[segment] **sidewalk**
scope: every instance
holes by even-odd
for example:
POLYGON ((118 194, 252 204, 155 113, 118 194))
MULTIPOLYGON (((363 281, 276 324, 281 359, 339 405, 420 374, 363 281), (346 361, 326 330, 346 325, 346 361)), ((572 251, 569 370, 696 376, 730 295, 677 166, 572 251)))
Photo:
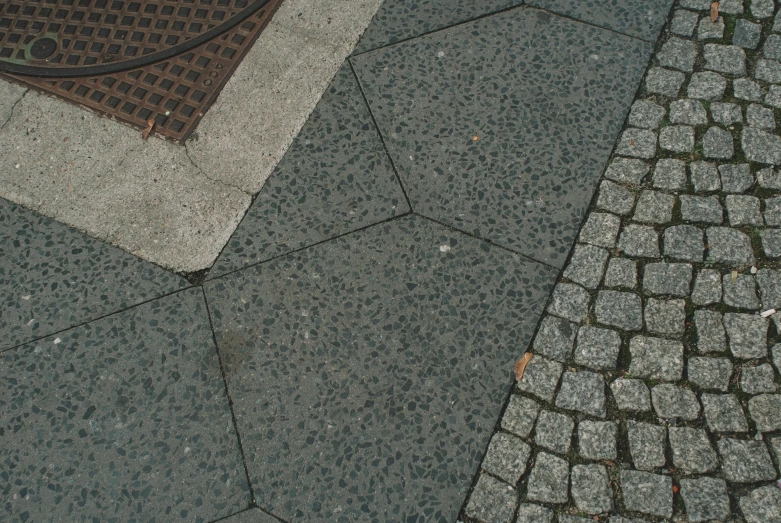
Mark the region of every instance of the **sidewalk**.
POLYGON ((0 199, 0 320, 4 391, 0 397, 0 470, 4 520, 226 521, 232 523, 287 521, 451 521, 478 522, 781 521, 781 491, 776 486, 781 445, 780 314, 758 314, 781 305, 781 177, 781 140, 776 134, 781 79, 780 22, 775 22, 772 2, 723 1, 720 22, 710 23, 706 1, 599 3, 439 0, 411 4, 386 0, 209 270, 178 275, 0 199), (513 382, 512 367, 527 349, 534 354, 519 382, 513 382))

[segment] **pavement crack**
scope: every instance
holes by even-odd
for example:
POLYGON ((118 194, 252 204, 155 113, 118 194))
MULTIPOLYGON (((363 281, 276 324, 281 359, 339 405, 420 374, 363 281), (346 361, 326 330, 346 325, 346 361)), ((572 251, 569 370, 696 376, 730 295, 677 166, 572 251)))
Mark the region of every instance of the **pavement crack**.
POLYGON ((16 100, 12 106, 8 117, 5 121, 0 124, 0 130, 1 132, 11 119, 18 104, 25 98, 26 94, 31 90, 25 89, 22 93, 20 97, 16 100))
POLYGON ((185 153, 188 159, 192 165, 202 176, 211 181, 223 185, 223 186, 238 190, 252 198, 253 194, 239 186, 226 182, 218 178, 213 178, 207 175, 205 171, 197 164, 190 154, 189 147, 185 143, 184 147, 185 153))

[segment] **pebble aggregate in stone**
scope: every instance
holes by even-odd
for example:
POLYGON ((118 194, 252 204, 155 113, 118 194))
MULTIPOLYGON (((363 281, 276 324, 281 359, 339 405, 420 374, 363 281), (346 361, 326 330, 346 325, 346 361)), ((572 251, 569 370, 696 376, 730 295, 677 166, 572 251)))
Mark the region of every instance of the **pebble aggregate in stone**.
POLYGON ((614 258, 610 258, 604 280, 604 285, 608 287, 618 287, 635 288, 637 283, 637 270, 635 261, 624 258, 614 258))
POLYGON ((634 379, 618 378, 611 383, 611 390, 615 401, 619 409, 638 412, 647 412, 651 410, 650 391, 643 381, 638 379, 634 379))
POLYGON ((723 209, 718 199, 713 196, 709 196, 705 197, 689 195, 681 195, 679 199, 681 203, 681 212, 683 219, 689 222, 699 222, 718 225, 723 222, 723 209))
POLYGON ((670 518, 673 512, 672 504, 673 500, 672 479, 667 476, 638 471, 622 470, 620 480, 624 507, 628 510, 656 516, 670 518))
POLYGON ((774 371, 772 367, 769 363, 765 363, 752 367, 745 367, 741 368, 740 385, 742 391, 750 394, 771 393, 776 392, 777 387, 774 382, 774 371))
MULTIPOLYGON (((663 149, 678 153, 690 152, 693 150, 695 141, 694 129, 690 126, 682 125, 671 125, 662 128, 659 134, 659 146, 663 149)), ((654 155, 646 156, 648 159, 654 155)))
POLYGON ((659 241, 657 232, 652 227, 648 226, 634 224, 630 224, 623 228, 618 244, 618 249, 630 256, 648 258, 659 258, 659 241))
POLYGON ((744 432, 748 431, 748 427, 743 409, 735 396, 731 394, 719 394, 703 393, 700 398, 703 406, 703 412, 706 423, 710 431, 715 432, 744 432))
POLYGON ((494 435, 489 445, 487 453, 482 465, 483 469, 492 474, 511 484, 517 483, 521 476, 525 472, 528 459, 531 452, 531 447, 522 440, 514 436, 500 432, 494 435))
POLYGON ((542 410, 538 416, 535 437, 535 442, 539 445, 545 448, 561 454, 567 453, 570 449, 572 433, 574 429, 574 423, 572 419, 566 415, 546 410, 542 410))
MULTIPOLYGON (((659 159, 655 166, 652 177, 654 187, 674 191, 683 190, 686 186, 687 180, 685 163, 680 160, 672 159, 659 159)), ((631 206, 626 212, 621 214, 627 214, 631 210, 631 206)), ((628 207, 625 203, 623 208, 628 207)), ((631 201, 634 202, 634 197, 631 201)))
POLYGON ((625 215, 631 212, 634 206, 634 201, 635 197, 633 193, 624 187, 605 179, 600 185, 597 206, 602 209, 620 215, 625 215))
POLYGON ((743 483, 751 483, 775 479, 776 473, 770 455, 763 441, 749 440, 742 440, 730 438, 722 438, 717 443, 718 452, 721 459, 724 476, 728 482, 743 483))
POLYGON ((664 116, 666 111, 664 108, 652 102, 645 100, 638 100, 632 105, 628 120, 629 125, 635 127, 651 129, 656 129, 664 116))
POLYGON ((670 97, 675 97, 678 95, 680 88, 686 77, 682 72, 658 67, 654 67, 649 70, 646 76, 646 89, 651 93, 664 95, 670 97))
MULTIPOLYGON (((713 390, 728 391, 729 381, 732 372, 732 365, 729 359, 725 358, 701 357, 690 357, 687 362, 687 378, 689 382, 705 390, 713 390)), ((704 409, 707 417, 707 408, 704 409)))
POLYGON ((595 327, 583 326, 578 331, 573 360, 577 364, 597 370, 610 370, 615 369, 621 343, 620 335, 614 330, 595 327))
POLYGON ((754 276, 749 274, 725 274, 722 279, 723 283, 723 299, 724 303, 730 306, 743 309, 756 310, 761 306, 756 291, 756 286, 754 276))
POLYGON ((502 428, 521 437, 527 437, 531 432, 537 418, 541 406, 535 400, 518 395, 511 395, 509 403, 501 422, 502 428))
POLYGON ((665 256, 676 259, 695 262, 700 262, 703 260, 704 246, 704 234, 702 230, 692 225, 680 225, 666 228, 663 235, 663 248, 665 256))
POLYGON ((617 430, 617 425, 613 422, 598 422, 583 420, 578 425, 578 442, 579 452, 584 458, 596 460, 611 460, 616 458, 617 450, 616 442, 617 430))
POLYGON ((566 503, 568 499, 569 465, 566 460, 545 452, 540 452, 537 456, 528 480, 527 499, 547 503, 566 503))
POLYGON ((696 397, 692 391, 670 384, 665 383, 654 386, 651 390, 652 405, 658 417, 670 420, 675 418, 687 421, 692 421, 698 418, 700 411, 700 405, 696 397))
POLYGON ((511 523, 517 502, 517 495, 514 490, 506 484, 483 473, 478 480, 471 494, 465 511, 467 515, 478 520, 493 523, 511 523))
POLYGON ((691 297, 694 304, 699 305, 707 305, 721 302, 721 276, 718 271, 710 269, 703 269, 697 275, 691 297))
POLYGON ((638 199, 633 218, 635 221, 648 223, 661 224, 670 222, 672 217, 672 212, 675 199, 673 196, 657 191, 643 191, 638 199))
POLYGON ((731 134, 725 130, 717 126, 712 126, 706 132, 703 139, 703 152, 706 158, 719 159, 731 159, 734 155, 734 147, 733 138, 731 134))
POLYGON ((523 375, 517 386, 520 391, 531 393, 539 398, 549 402, 553 400, 555 390, 562 372, 563 368, 562 364, 549 359, 536 355, 528 362, 523 375))
POLYGON ((773 394, 763 394, 755 396, 749 400, 749 413, 757 428, 761 432, 767 432, 781 429, 781 395, 773 394))
POLYGON ((665 455, 665 447, 666 431, 664 427, 657 425, 641 422, 627 421, 628 440, 630 453, 635 467, 640 470, 652 470, 656 468, 664 466, 666 460, 665 455))
POLYGON ((739 227, 745 225, 754 225, 759 226, 764 225, 762 214, 760 210, 760 201, 757 197, 748 195, 737 195, 729 194, 725 199, 728 218, 732 227, 739 227))
POLYGON ((767 320, 756 315, 735 313, 724 313, 723 322, 727 335, 731 352, 736 358, 745 359, 761 358, 767 356, 767 336, 768 324, 767 320))
POLYGON ((604 418, 606 413, 605 385, 603 377, 599 374, 587 371, 568 371, 563 374, 560 388, 556 398, 556 406, 563 409, 576 411, 596 417, 604 418))
POLYGON ((563 273, 564 277, 577 283, 589 289, 594 289, 600 284, 608 256, 608 252, 601 248, 592 245, 582 244, 577 244, 574 249, 573 254, 567 267, 563 273))
POLYGON ((781 521, 781 490, 774 486, 764 486, 753 491, 748 495, 741 498, 739 503, 741 511, 746 519, 746 523, 765 523, 781 521))
POLYGON ((575 504, 580 511, 589 514, 598 514, 612 510, 613 506, 613 493, 610 487, 606 468, 602 465, 577 465, 572 467, 571 476, 571 491, 575 504))
POLYGON ((646 264, 643 280, 643 288, 644 294, 651 295, 668 295, 680 297, 685 297, 689 295, 692 277, 692 265, 684 263, 677 263, 658 262, 646 264))
POLYGON ((749 164, 743 164, 723 164, 718 167, 723 191, 733 193, 741 193, 753 186, 754 180, 751 174, 749 164))
POLYGON ((753 265, 755 260, 749 237, 740 231, 724 227, 711 227, 706 230, 706 242, 709 246, 708 260, 715 263, 725 263, 733 266, 748 265, 753 265))
POLYGON ((579 237, 581 242, 587 243, 607 248, 614 248, 620 225, 620 218, 614 215, 605 213, 591 213, 580 233, 579 237))
POLYGON ((730 501, 727 492, 727 483, 722 479, 707 477, 680 479, 680 490, 686 510, 689 522, 702 522, 715 520, 722 521, 730 515, 730 501))
POLYGON ((722 314, 716 311, 701 309, 697 309, 694 314, 694 322, 697 334, 697 348, 700 353, 721 352, 727 349, 725 330, 723 324, 722 314))
POLYGON ((704 430, 686 427, 669 427, 668 435, 673 457, 673 463, 676 468, 685 474, 699 474, 711 472, 717 469, 719 462, 715 451, 711 446, 708 436, 704 430))
POLYGON ((642 328, 643 321, 642 302, 639 296, 633 293, 616 291, 602 290, 598 293, 595 305, 595 314, 598 322, 605 325, 614 326, 627 331, 636 331, 642 328))
POLYGON ((693 162, 689 165, 690 173, 690 178, 696 192, 705 192, 721 190, 721 183, 716 164, 704 161, 693 162))
POLYGON ((540 354, 560 362, 565 362, 571 355, 578 327, 576 324, 555 316, 548 315, 542 321, 538 332, 533 343, 533 350, 535 354, 540 354))
POLYGON ((726 88, 727 81, 720 74, 712 72, 699 72, 693 74, 687 88, 687 94, 691 99, 712 100, 716 100, 722 97, 726 88))
POLYGON ((577 323, 581 322, 587 317, 590 297, 587 291, 578 285, 567 283, 558 283, 552 294, 552 298, 547 310, 550 313, 577 323))

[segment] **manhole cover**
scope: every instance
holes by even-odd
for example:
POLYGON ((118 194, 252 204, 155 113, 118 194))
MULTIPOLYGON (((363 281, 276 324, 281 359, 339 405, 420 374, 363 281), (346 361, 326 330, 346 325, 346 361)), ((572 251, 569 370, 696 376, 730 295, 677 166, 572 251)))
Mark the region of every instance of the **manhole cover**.
POLYGON ((143 129, 149 120, 155 120, 155 133, 180 144, 185 141, 268 22, 282 0, 167 0, 145 1, 105 0, 28 0, 0 2, 0 75, 9 80, 50 94, 143 129))

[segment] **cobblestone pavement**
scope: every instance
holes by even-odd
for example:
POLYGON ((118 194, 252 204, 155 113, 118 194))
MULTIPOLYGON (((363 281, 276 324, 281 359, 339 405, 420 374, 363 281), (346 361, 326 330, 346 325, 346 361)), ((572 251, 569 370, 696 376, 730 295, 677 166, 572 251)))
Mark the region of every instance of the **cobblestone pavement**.
POLYGON ((671 521, 781 522, 781 393, 781 377, 781 219, 781 139, 781 17, 771 0, 721 1, 718 20, 711 22, 709 0, 680 0, 673 10, 568 261, 553 292, 529 350, 534 354, 509 398, 462 513, 464 521, 543 523, 671 521))

